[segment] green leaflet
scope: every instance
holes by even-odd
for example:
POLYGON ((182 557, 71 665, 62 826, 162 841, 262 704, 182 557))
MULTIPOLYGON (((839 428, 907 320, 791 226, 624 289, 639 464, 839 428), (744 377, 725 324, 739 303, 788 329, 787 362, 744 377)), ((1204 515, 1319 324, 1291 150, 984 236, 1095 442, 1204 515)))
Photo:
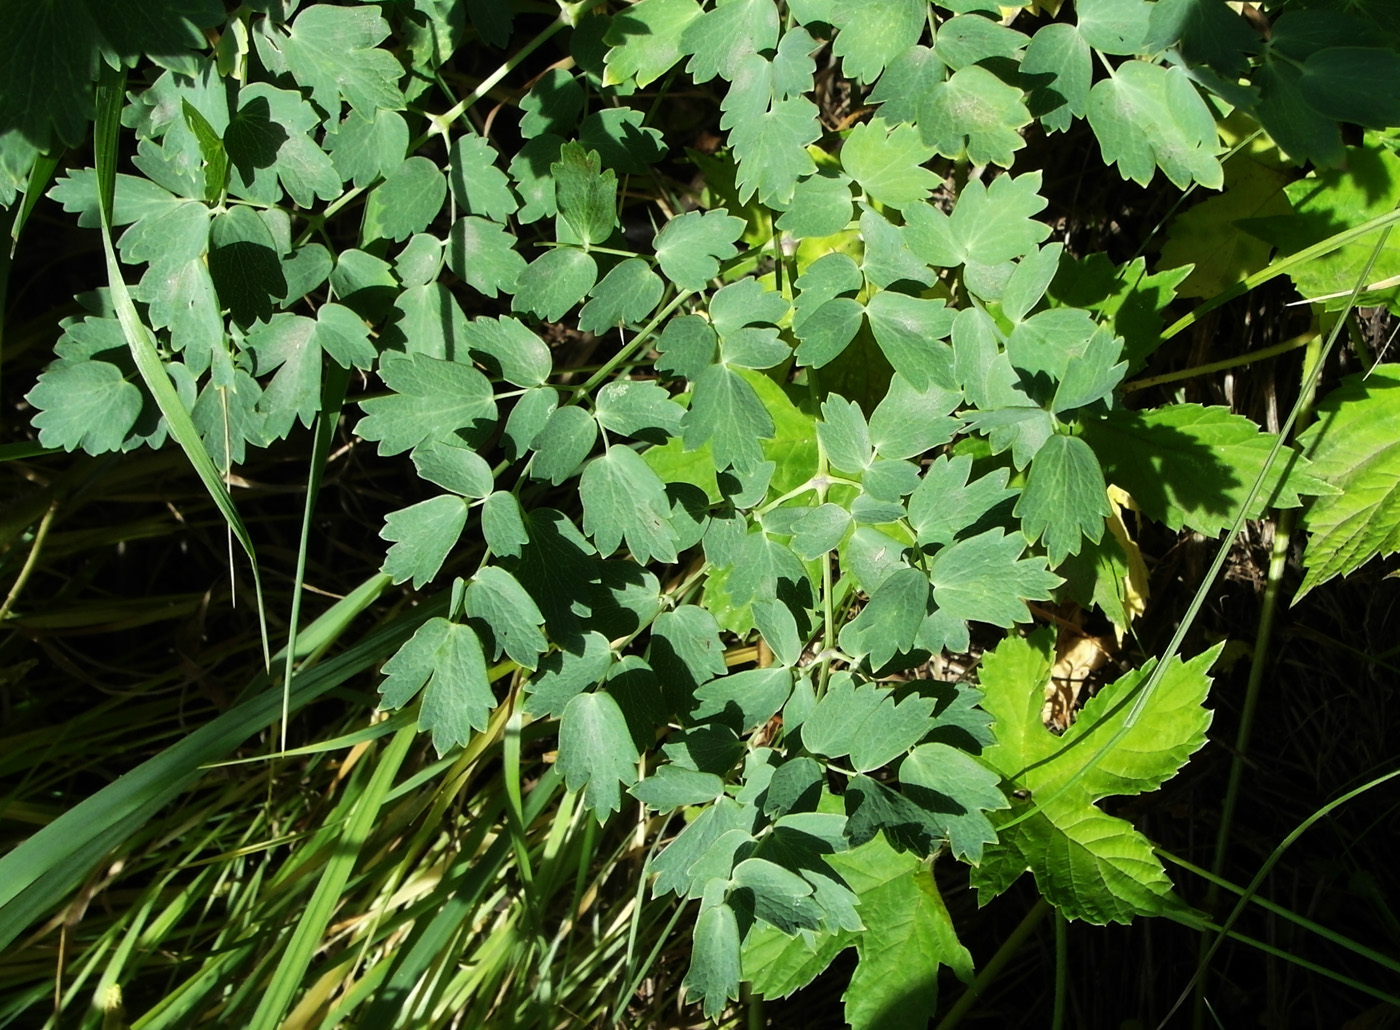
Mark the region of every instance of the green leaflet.
POLYGON ((1049 633, 1041 630, 1028 639, 1009 638, 985 658, 980 680, 986 695, 983 704, 996 720, 997 744, 983 754, 983 761, 1030 797, 1012 810, 1035 804, 1034 815, 1010 828, 973 876, 983 899, 999 892, 1028 867, 1045 895, 1068 916, 1098 923, 1129 921, 1134 915, 1160 913, 1179 903, 1170 897, 1170 886, 1147 841, 1128 824, 1094 809, 1093 802, 1109 795, 1130 795, 1157 788, 1203 745, 1211 714, 1201 706, 1211 682, 1206 674, 1223 644, 1185 663, 1173 658, 1142 716, 1106 754, 1098 755, 1100 742, 1123 727, 1133 698, 1150 669, 1134 671, 1104 689, 1086 704, 1076 723, 1059 738, 1041 724, 1042 687, 1049 681, 1053 647, 1049 633))
POLYGON ((1315 498, 1302 519, 1311 536, 1304 555, 1306 574, 1298 590, 1299 596, 1334 577, 1353 571, 1377 555, 1387 555, 1400 548, 1400 522, 1395 516, 1397 386, 1400 381, 1392 365, 1376 365, 1367 376, 1351 376, 1317 405, 1319 420, 1299 438, 1300 451, 1312 462, 1308 472, 1341 492, 1315 498))

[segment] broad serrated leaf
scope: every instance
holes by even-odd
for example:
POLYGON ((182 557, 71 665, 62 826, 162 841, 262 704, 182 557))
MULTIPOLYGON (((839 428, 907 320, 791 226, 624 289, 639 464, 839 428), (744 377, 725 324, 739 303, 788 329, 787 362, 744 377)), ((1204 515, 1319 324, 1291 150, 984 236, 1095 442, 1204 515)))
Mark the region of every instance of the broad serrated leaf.
POLYGON ((983 752, 983 760, 1031 797, 1041 809, 988 853, 1011 851, 1015 856, 1010 876, 1029 866, 1043 891, 1072 916, 1096 922, 1127 921, 1136 915, 1162 912, 1170 886, 1148 843, 1125 823, 1093 808, 1093 802, 1110 795, 1130 795, 1152 790, 1171 777, 1204 742, 1211 715, 1202 706, 1211 681, 1206 673, 1221 651, 1221 644, 1185 663, 1173 657, 1136 722, 1101 756, 1101 743, 1126 726, 1135 699, 1152 673, 1152 662, 1104 688, 1086 704, 1075 724, 1060 738, 1048 731, 1041 720, 1043 689, 1052 675, 1053 635, 1042 630, 1028 639, 1012 637, 984 657, 980 680, 985 693, 982 706, 996 719, 996 745, 983 752))
POLYGON ((602 690, 575 695, 565 707, 561 717, 557 765, 569 791, 583 791, 582 801, 585 807, 592 811, 600 824, 621 805, 621 789, 635 784, 638 755, 621 709, 611 695, 602 690))
POLYGON ((867 930, 853 937, 859 960, 843 998, 845 1021, 855 1030, 923 1030, 937 1005, 939 966, 947 966, 965 983, 973 979, 972 957, 959 941, 951 917, 941 897, 931 869, 920 858, 896 851, 886 840, 876 838, 848 851, 824 857, 827 864, 842 876, 859 899, 859 912, 867 930))
POLYGON ((704 212, 696 211, 684 213, 666 223, 656 237, 655 243, 657 258, 664 273, 682 289, 698 291, 704 289, 709 280, 718 275, 720 263, 738 254, 734 243, 744 231, 744 220, 728 215, 724 209, 704 212))
POLYGON ((408 450, 428 439, 463 433, 468 440, 478 439, 495 424, 496 408, 489 381, 470 365, 417 354, 404 355, 387 354, 381 359, 379 375, 393 392, 390 396, 366 399, 360 405, 365 414, 356 427, 356 433, 364 439, 379 442, 379 454, 388 455, 408 450))
POLYGON ((466 522, 468 506, 462 498, 450 495, 441 495, 389 514, 380 533, 381 538, 394 542, 384 560, 383 569, 397 584, 412 579, 414 589, 420 589, 436 576, 451 549, 456 545, 466 522))
POLYGON ((605 557, 617 550, 624 538, 632 558, 643 564, 655 560, 671 563, 676 560, 676 535, 670 524, 670 505, 662 481, 634 450, 622 444, 613 444, 608 451, 589 462, 580 479, 579 493, 584 509, 583 527, 605 557))
MULTIPOLYGON (((1145 514, 1175 530, 1186 526, 1211 537, 1229 528, 1273 446, 1274 437, 1249 420, 1220 407, 1180 404, 1142 412, 1116 411, 1100 418, 1082 420, 1082 436, 1098 457, 1107 481, 1129 492, 1145 514)), ((1331 494, 1331 488, 1310 473, 1306 460, 1285 446, 1271 469, 1247 517, 1258 518, 1268 507, 1299 507, 1302 495, 1331 494)))
POLYGON ((1183 189, 1195 182, 1216 190, 1223 184, 1223 170, 1216 155, 1219 150, 1215 120, 1196 88, 1180 69, 1131 60, 1118 67, 1110 77, 1095 84, 1089 95, 1087 115, 1106 161, 1117 165, 1123 177, 1147 186, 1158 166, 1173 184, 1183 189))
POLYGON ((1300 437, 1300 449, 1312 462, 1309 473, 1341 491, 1336 495, 1318 497, 1305 512, 1303 522, 1311 535, 1303 558, 1306 571, 1298 596, 1338 575, 1348 574, 1378 555, 1383 556, 1400 549, 1400 490, 1400 432, 1400 377, 1394 365, 1377 364, 1366 376, 1351 376, 1317 405, 1319 420, 1300 437))
POLYGON ((490 629, 495 642, 494 659, 499 659, 503 651, 516 664, 527 669, 535 669, 539 656, 549 646, 540 628, 545 618, 530 596, 510 573, 500 567, 488 565, 479 569, 467 586, 462 604, 465 617, 483 620, 490 629))
POLYGON ((472 730, 480 732, 486 728, 490 712, 496 704, 480 644, 474 631, 468 626, 451 622, 443 618, 434 618, 423 624, 383 667, 385 678, 380 687, 383 708, 403 708, 422 690, 423 694, 418 720, 420 728, 431 733, 434 745, 440 755, 452 747, 467 744, 472 730))

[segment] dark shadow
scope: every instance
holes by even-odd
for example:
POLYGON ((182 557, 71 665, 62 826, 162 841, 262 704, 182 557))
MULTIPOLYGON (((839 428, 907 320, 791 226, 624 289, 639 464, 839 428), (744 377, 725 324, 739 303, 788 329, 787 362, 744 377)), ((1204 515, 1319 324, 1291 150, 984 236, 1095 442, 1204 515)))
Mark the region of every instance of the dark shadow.
POLYGON ((289 138, 283 126, 272 119, 269 103, 265 97, 258 96, 251 99, 238 110, 230 121, 224 135, 225 148, 232 163, 244 183, 251 183, 257 170, 273 167, 276 163, 280 149, 289 138))

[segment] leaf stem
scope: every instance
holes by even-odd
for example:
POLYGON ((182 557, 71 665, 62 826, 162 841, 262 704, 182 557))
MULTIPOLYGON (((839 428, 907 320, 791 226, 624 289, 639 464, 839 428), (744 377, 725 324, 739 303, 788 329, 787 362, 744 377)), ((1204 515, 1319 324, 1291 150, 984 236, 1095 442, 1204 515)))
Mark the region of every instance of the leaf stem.
POLYGON ((1317 338, 1317 334, 1310 330, 1290 339, 1271 346, 1226 359, 1128 382, 1120 388, 1124 395, 1138 390, 1184 380, 1207 374, 1244 366, 1289 352, 1307 346, 1317 338))

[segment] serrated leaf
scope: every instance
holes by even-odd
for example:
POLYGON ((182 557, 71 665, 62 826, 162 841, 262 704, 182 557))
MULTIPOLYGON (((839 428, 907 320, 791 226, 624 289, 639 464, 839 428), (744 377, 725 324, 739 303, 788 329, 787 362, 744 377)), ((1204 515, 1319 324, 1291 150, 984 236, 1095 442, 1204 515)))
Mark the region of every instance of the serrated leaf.
POLYGON ((664 273, 683 290, 703 290, 709 281, 719 274, 719 264, 738 254, 734 242, 742 234, 745 224, 742 219, 728 215, 724 209, 706 212, 694 211, 681 214, 664 225, 655 240, 657 258, 664 273))
POLYGON ((489 382, 471 365, 417 354, 405 355, 385 354, 381 360, 379 372, 381 380, 394 392, 390 396, 366 399, 360 405, 365 414, 356 427, 356 433, 366 440, 377 441, 381 455, 396 454, 416 446, 427 439, 465 433, 468 439, 478 438, 494 425, 496 409, 489 382))
POLYGON ((818 107, 803 95, 773 101, 770 109, 730 129, 730 145, 738 160, 736 186, 740 202, 746 205, 755 194, 762 204, 781 207, 791 203, 799 180, 815 171, 816 164, 806 148, 822 135, 818 107))
POLYGON ((484 620, 496 641, 493 659, 499 659, 504 651, 515 664, 527 669, 535 669, 539 655, 549 646, 540 628, 545 619, 530 596, 510 573, 500 567, 488 565, 479 569, 466 587, 463 606, 465 617, 484 620))
MULTIPOLYGON (((1201 706, 1211 682, 1206 673, 1224 645, 1219 645, 1185 663, 1173 657, 1139 719, 1104 755, 1097 755, 1099 744, 1124 727, 1134 699, 1152 672, 1152 662, 1104 688, 1086 704, 1075 724, 1060 738, 1047 731, 1040 718, 1044 686, 1050 681, 1053 635, 1042 630, 1028 639, 1011 637, 984 657, 980 680, 985 693, 983 707, 996 718, 997 744, 983 752, 983 760, 1039 803, 1040 812, 1010 830, 1008 838, 988 851, 993 873, 1009 851, 1013 867, 1000 876, 1002 886, 1027 866, 1035 873, 1040 889, 1069 915, 1095 922, 1128 921, 1136 914, 1160 913, 1168 904, 1170 886, 1148 843, 1126 823, 1103 814, 1091 804, 1108 795, 1130 795, 1152 790, 1174 774, 1204 742, 1211 714, 1201 706)), ((995 889, 991 877, 978 884, 984 892, 995 889)))
POLYGON ((635 560, 643 564, 655 560, 671 563, 676 560, 676 535, 670 524, 670 503, 661 480, 633 449, 621 444, 614 444, 603 454, 590 461, 580 478, 579 491, 584 510, 584 530, 595 542, 601 555, 607 556, 616 551, 625 537, 628 549, 635 560))
POLYGON ((1216 156, 1219 149, 1214 116, 1182 70, 1131 60, 1118 67, 1110 77, 1095 84, 1090 93, 1087 115, 1106 161, 1117 165, 1123 177, 1148 186, 1157 166, 1178 189, 1195 182, 1216 190, 1223 184, 1223 170, 1216 156))
POLYGON ((376 7, 343 8, 317 4, 301 11, 280 43, 288 69, 299 84, 310 90, 312 98, 333 120, 339 117, 342 99, 358 112, 368 117, 380 108, 394 110, 403 108, 403 97, 397 84, 404 70, 392 54, 377 46, 389 35, 389 27, 376 7))
POLYGON ((583 791, 582 802, 601 823, 621 805, 621 788, 635 784, 638 754, 631 738, 624 715, 615 700, 604 690, 575 695, 565 707, 560 724, 557 765, 570 791, 583 791))
MULTIPOLYGON (((1098 419, 1082 419, 1082 437, 1096 453, 1107 480, 1130 493, 1145 514, 1175 530, 1187 526, 1210 537, 1220 534, 1232 523, 1272 447, 1274 438, 1250 420, 1220 407, 1179 404, 1142 412, 1116 411, 1098 419)), ((1247 517, 1258 518, 1269 507, 1299 507, 1302 495, 1327 495, 1331 489, 1311 473, 1305 459, 1284 446, 1247 517)))
POLYGON ((1009 168, 1014 161, 1016 152, 1026 144, 1019 131, 1033 120, 1019 89, 1008 85, 982 66, 973 64, 958 70, 945 81, 935 84, 919 105, 919 128, 923 141, 943 156, 958 159, 965 158, 973 164, 995 164, 1009 168))
POLYGON ((1395 431, 1400 417, 1400 378, 1394 365, 1377 365, 1365 376, 1349 376, 1317 405, 1319 420, 1300 437, 1300 449, 1313 463, 1308 472, 1342 491, 1336 495, 1318 497, 1305 512, 1303 522, 1311 535, 1304 556, 1306 574, 1297 596, 1334 577, 1351 572, 1378 555, 1387 555, 1400 548, 1400 518, 1396 517, 1400 478, 1400 435, 1395 431))
POLYGON ((403 708, 422 690, 423 697, 418 720, 420 729, 431 732, 434 745, 440 755, 453 747, 467 744, 472 730, 480 732, 486 728, 490 712, 496 704, 479 641, 471 627, 435 617, 422 625, 383 667, 385 678, 380 687, 383 708, 403 708))
POLYGON ((387 239, 400 242, 426 229, 441 209, 447 193, 446 178, 433 161, 421 156, 413 156, 406 159, 371 192, 366 203, 362 235, 363 245, 378 239, 387 239))
POLYGON ((936 553, 928 567, 934 605, 949 618, 980 621, 1007 628, 1017 623, 1031 621, 1026 601, 1049 599, 1052 591, 1062 580, 1047 570, 1045 559, 1040 557, 1022 558, 1026 543, 1019 533, 1004 535, 1000 529, 992 529, 968 539, 954 542, 936 553))
POLYGON ((605 334, 621 326, 632 326, 641 323, 660 303, 664 289, 662 279, 653 272, 647 262, 639 258, 630 258, 616 265, 590 291, 591 298, 579 312, 578 323, 580 330, 605 334))
POLYGON ((381 538, 395 543, 385 558, 383 569, 397 584, 412 579, 414 589, 420 589, 435 577, 452 549, 459 539, 467 518, 468 507, 462 498, 451 495, 441 495, 389 514, 380 533, 381 538))
POLYGON ((597 280, 597 264, 591 255, 573 247, 559 247, 547 251, 524 269, 520 274, 515 284, 514 310, 531 312, 544 321, 557 323, 565 313, 582 300, 597 280))
POLYGON ((923 166, 933 155, 933 151, 921 139, 917 128, 910 125, 889 126, 879 117, 854 128, 841 148, 841 165, 874 200, 897 208, 924 200, 940 183, 939 178, 923 166))
POLYGON ((469 285, 488 298, 495 298, 499 292, 514 293, 517 281, 526 267, 526 262, 514 249, 515 237, 501 224, 470 216, 458 220, 449 231, 447 250, 447 265, 469 285))
POLYGON ((634 79, 639 88, 644 88, 664 74, 683 56, 682 35, 687 26, 702 14, 700 6, 693 0, 642 0, 613 15, 604 39, 608 49, 605 59, 605 85, 615 86, 634 79))

